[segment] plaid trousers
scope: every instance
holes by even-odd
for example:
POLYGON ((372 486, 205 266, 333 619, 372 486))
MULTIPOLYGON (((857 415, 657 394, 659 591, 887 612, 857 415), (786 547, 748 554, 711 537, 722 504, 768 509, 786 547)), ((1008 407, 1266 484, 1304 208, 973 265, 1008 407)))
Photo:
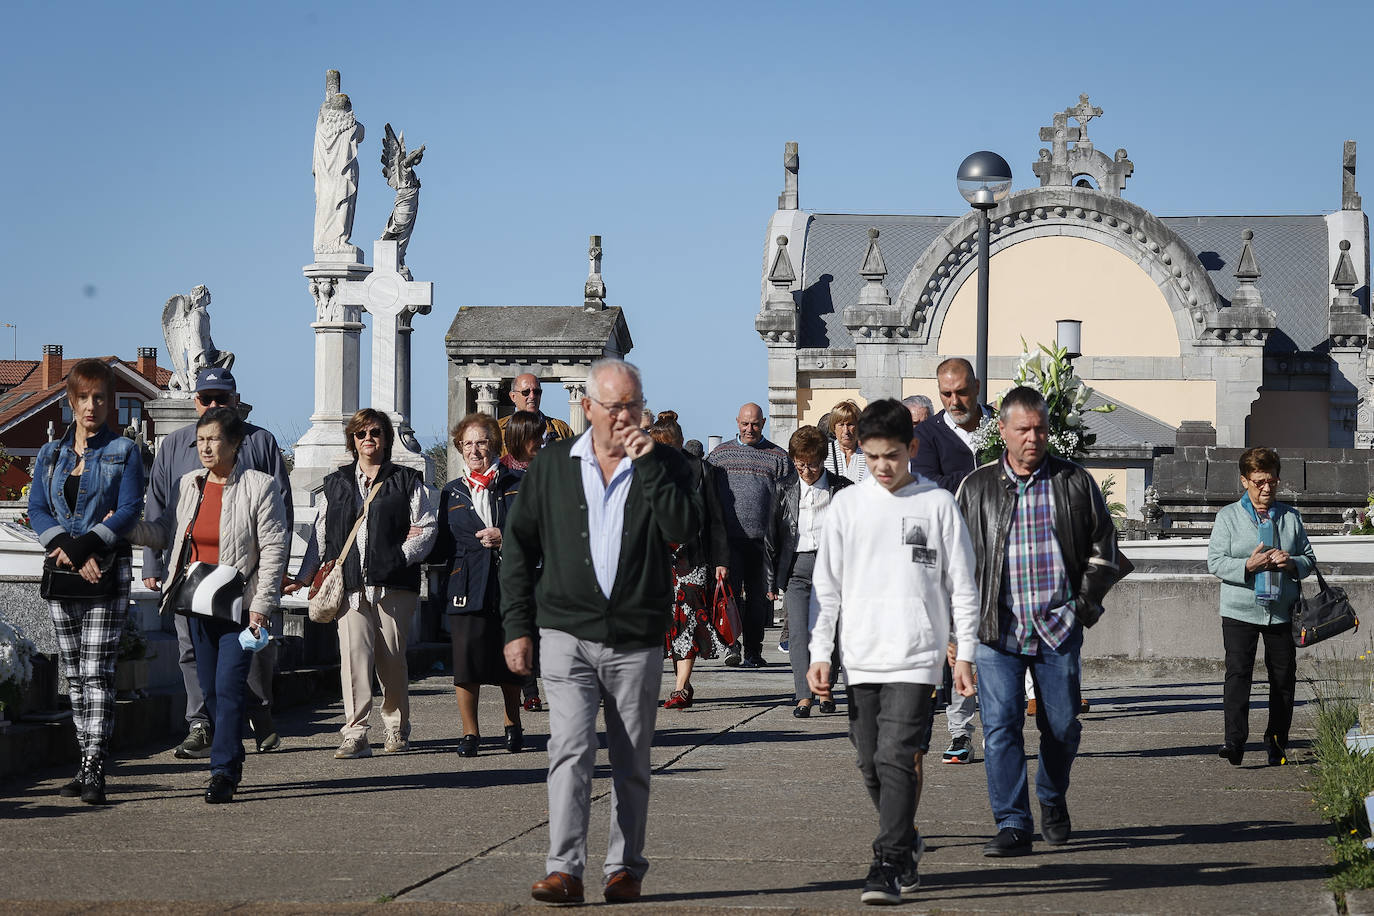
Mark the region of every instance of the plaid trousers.
POLYGON ((50 600, 49 605, 58 643, 60 670, 67 680, 78 742, 83 755, 107 756, 115 711, 115 673, 120 637, 128 615, 132 566, 129 556, 117 560, 117 590, 111 598, 90 600, 68 599, 50 600))

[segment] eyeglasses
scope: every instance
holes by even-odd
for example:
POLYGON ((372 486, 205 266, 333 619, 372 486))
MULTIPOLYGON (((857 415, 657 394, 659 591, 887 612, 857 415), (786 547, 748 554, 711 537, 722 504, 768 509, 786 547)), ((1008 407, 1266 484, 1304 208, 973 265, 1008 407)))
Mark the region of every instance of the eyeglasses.
POLYGON ((542 388, 536 387, 535 388, 517 389, 516 393, 524 397, 528 397, 532 395, 538 395, 542 394, 542 388))
POLYGON ((1246 478, 1247 483, 1259 490, 1268 489, 1274 489, 1278 486, 1279 482, 1278 478, 1261 479, 1257 480, 1252 478, 1246 478))
POLYGON ((198 392, 196 396, 200 403, 206 406, 229 406, 232 404, 233 394, 229 392, 217 391, 198 392))
POLYGON ((817 471, 823 468, 823 464, 812 464, 794 461, 795 468, 799 471, 817 471))
POLYGON ((383 432, 378 428, 371 428, 369 429, 356 431, 353 436, 359 441, 367 439, 374 439, 380 442, 383 438, 383 432))
POLYGON ((637 414, 643 409, 644 403, 642 400, 638 400, 622 403, 613 403, 609 404, 598 399, 589 397, 589 399, 596 403, 608 412, 611 416, 615 416, 622 412, 628 412, 632 414, 637 414))
POLYGON ((491 444, 491 440, 487 439, 482 439, 478 440, 466 440, 459 443, 459 448, 464 451, 469 451, 474 450, 480 446, 487 449, 491 444))

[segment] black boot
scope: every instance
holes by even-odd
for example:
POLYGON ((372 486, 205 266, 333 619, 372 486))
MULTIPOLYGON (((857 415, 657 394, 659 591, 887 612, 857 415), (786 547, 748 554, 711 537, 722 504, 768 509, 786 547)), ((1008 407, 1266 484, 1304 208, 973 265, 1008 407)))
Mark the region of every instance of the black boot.
POLYGON ((80 795, 82 802, 93 805, 102 805, 106 803, 105 788, 104 759, 100 754, 92 754, 86 757, 84 764, 86 772, 86 778, 81 790, 80 795))
POLYGON ((280 738, 276 731, 271 713, 270 706, 251 706, 248 716, 255 740, 257 753, 270 752, 280 746, 280 738))
POLYGON ((79 768, 73 779, 59 789, 59 796, 73 798, 80 797, 87 778, 87 770, 88 758, 83 754, 79 768))

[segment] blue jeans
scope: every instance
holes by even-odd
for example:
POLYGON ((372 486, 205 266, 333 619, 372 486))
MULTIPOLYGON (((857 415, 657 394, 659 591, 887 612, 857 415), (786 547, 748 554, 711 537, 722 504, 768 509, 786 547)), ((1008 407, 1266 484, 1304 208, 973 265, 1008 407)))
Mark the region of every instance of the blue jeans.
POLYGON ((977 648, 978 691, 984 736, 984 751, 989 797, 997 829, 1011 827, 1031 832, 1035 829, 1028 796, 1028 778, 1023 736, 1025 710, 1024 673, 1030 670, 1037 697, 1036 723, 1041 735, 1036 787, 1041 804, 1064 806, 1069 784, 1071 767, 1080 743, 1081 724, 1078 720, 1080 697, 1080 654, 1084 629, 1078 625, 1057 651, 1041 643, 1039 655, 1027 656, 980 644, 977 648))
POLYGON ((228 776, 236 785, 240 781, 245 753, 243 745, 243 725, 246 703, 246 683, 254 653, 243 649, 238 640, 242 626, 219 619, 191 617, 189 621, 199 680, 213 732, 210 760, 212 774, 228 776))

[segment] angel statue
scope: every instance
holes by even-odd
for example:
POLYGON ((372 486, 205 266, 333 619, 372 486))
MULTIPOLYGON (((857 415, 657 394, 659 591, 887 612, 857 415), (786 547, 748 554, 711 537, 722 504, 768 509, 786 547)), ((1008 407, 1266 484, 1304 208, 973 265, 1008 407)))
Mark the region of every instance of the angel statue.
POLYGON ((204 285, 197 285, 189 295, 179 294, 168 299, 162 314, 162 325, 174 374, 168 388, 187 397, 193 391, 196 376, 201 369, 213 366, 227 369, 231 369, 235 358, 233 352, 217 350, 210 335, 210 320, 208 309, 211 299, 209 290, 204 285))
POLYGON ((315 254, 358 254, 359 250, 350 242, 359 185, 358 147, 365 137, 364 127, 356 120, 348 96, 339 91, 339 72, 331 69, 327 74, 326 98, 320 109, 316 127, 312 161, 316 202, 314 230, 314 250, 315 254))
POLYGON ((397 240, 397 269, 404 271, 406 250, 412 233, 418 209, 420 183, 412 168, 421 162, 425 148, 424 144, 413 152, 407 153, 403 131, 398 137, 388 122, 385 127, 381 160, 384 175, 390 187, 396 190, 396 197, 392 212, 382 235, 381 240, 397 240))

